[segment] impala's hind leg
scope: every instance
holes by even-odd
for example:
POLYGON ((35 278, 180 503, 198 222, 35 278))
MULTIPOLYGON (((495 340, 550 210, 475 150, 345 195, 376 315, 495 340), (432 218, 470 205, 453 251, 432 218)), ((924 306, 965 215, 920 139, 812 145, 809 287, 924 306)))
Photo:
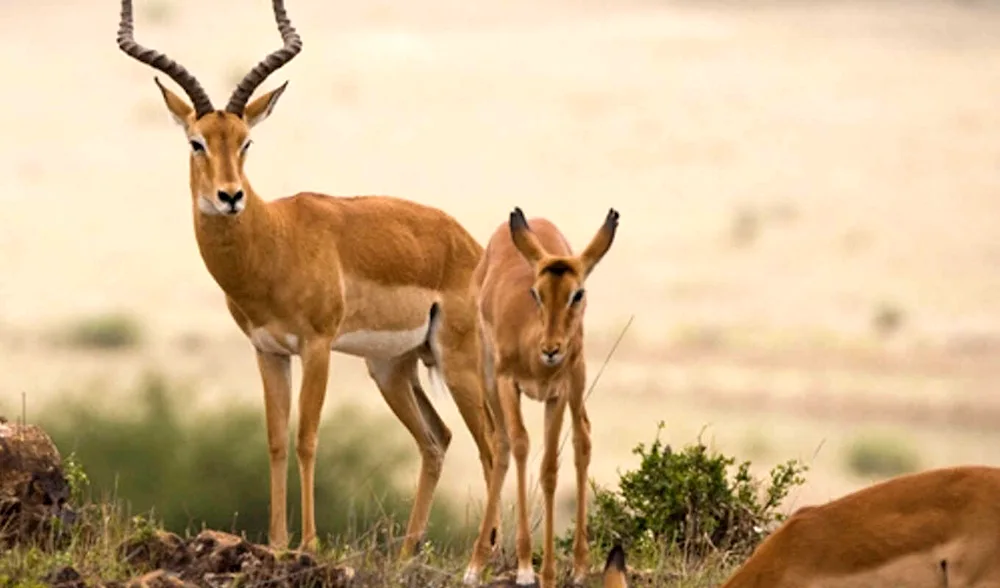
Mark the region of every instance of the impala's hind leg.
POLYGON ((411 382, 418 359, 415 352, 393 359, 370 359, 366 361, 369 372, 392 411, 404 425, 416 441, 421 455, 421 465, 416 494, 409 519, 400 557, 406 558, 413 554, 416 545, 426 529, 434 492, 439 481, 444 459, 451 437, 451 432, 442 421, 421 390, 415 390, 411 382))
MULTIPOLYGON (((473 437, 478 449, 487 493, 489 494, 494 457, 495 418, 486 401, 485 390, 480 354, 480 343, 473 314, 464 306, 454 306, 447 308, 437 341, 441 357, 440 367, 443 373, 445 382, 464 421, 473 437)), ((498 507, 490 537, 495 545, 500 532, 498 507)))

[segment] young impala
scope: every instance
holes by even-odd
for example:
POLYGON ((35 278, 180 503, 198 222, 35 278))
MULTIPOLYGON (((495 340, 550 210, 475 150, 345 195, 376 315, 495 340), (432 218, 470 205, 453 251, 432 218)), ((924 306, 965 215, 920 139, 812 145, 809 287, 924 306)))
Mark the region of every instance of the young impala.
POLYGON ((419 386, 416 369, 420 360, 449 389, 477 445, 487 485, 492 467, 492 417, 485 407, 474 301, 468 287, 483 247, 450 216, 436 209, 400 199, 375 196, 340 198, 305 192, 271 201, 264 200, 251 186, 243 168, 251 143, 249 130, 269 117, 288 82, 248 103, 257 86, 301 51, 302 43, 285 12, 282 0, 273 0, 274 16, 285 45, 256 65, 237 86, 224 110, 215 110, 206 92, 186 69, 162 53, 138 45, 133 38, 132 0, 122 0, 118 45, 126 54, 167 74, 188 94, 190 105, 156 80, 167 108, 182 129, 189 149, 190 189, 197 246, 209 272, 224 293, 229 312, 253 345, 263 386, 270 460, 270 544, 286 547, 286 484, 291 356, 300 356, 303 368, 296 449, 301 485, 302 523, 301 547, 313 548, 316 537, 313 490, 317 432, 327 384, 331 349, 365 358, 369 372, 388 405, 417 442, 422 461, 417 489, 401 553, 411 555, 427 524, 429 509, 452 434, 419 386))
POLYGON ((801 508, 758 546, 749 559, 723 584, 723 588, 883 588, 896 587, 919 588, 995 588, 1000 586, 1000 469, 980 466, 960 466, 901 476, 868 487, 825 504, 801 508))
POLYGON ((467 584, 477 584, 487 555, 511 450, 517 467, 517 585, 534 584, 526 486, 526 466, 530 442, 521 415, 521 395, 545 404, 544 452, 540 476, 545 504, 544 551, 541 578, 542 588, 553 587, 555 571, 553 547, 553 499, 556 486, 559 436, 567 402, 571 413, 577 493, 576 530, 574 540, 574 582, 582 582, 588 569, 588 547, 585 527, 587 471, 591 453, 590 426, 584 404, 586 373, 583 344, 583 321, 586 304, 584 282, 612 245, 620 214, 612 208, 596 235, 580 256, 574 256, 565 238, 553 224, 544 219, 526 220, 520 208, 515 209, 507 222, 494 232, 473 278, 479 310, 487 399, 496 421, 497 450, 482 527, 464 578, 467 584))

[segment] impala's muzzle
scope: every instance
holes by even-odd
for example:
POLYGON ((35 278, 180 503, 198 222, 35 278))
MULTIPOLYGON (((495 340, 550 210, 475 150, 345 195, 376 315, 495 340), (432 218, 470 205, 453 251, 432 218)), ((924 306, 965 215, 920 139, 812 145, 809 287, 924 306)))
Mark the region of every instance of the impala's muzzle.
POLYGON ((233 191, 218 190, 217 195, 218 199, 222 206, 224 214, 233 215, 239 214, 244 209, 245 205, 244 193, 242 189, 238 189, 233 191))
POLYGON ((564 358, 563 348, 561 344, 557 343, 548 343, 541 346, 541 357, 542 361, 545 365, 550 367, 558 365, 564 358))

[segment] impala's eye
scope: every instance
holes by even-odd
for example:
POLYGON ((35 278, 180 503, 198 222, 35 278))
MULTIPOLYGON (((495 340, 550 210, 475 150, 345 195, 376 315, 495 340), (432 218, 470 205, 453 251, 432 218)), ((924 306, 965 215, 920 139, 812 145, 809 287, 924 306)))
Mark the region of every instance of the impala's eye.
POLYGON ((196 153, 201 153, 205 152, 205 147, 200 141, 194 140, 190 140, 189 143, 193 152, 196 153))
POLYGON ((532 287, 530 290, 532 297, 539 306, 543 305, 542 304, 542 301, 539 293, 536 288, 532 287))
POLYGON ((570 299, 570 305, 574 305, 578 304, 583 300, 585 292, 583 288, 579 288, 572 295, 570 299))
POLYGON ((253 142, 253 141, 249 139, 248 138, 242 146, 240 150, 241 155, 245 154, 253 142))

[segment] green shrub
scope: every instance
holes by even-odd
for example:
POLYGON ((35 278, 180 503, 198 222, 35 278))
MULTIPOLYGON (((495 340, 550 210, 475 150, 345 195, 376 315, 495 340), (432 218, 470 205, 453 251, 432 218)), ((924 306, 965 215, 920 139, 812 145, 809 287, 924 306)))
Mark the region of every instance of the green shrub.
MULTIPOLYGON (((749 553, 776 522, 784 519, 777 509, 792 488, 805 482, 802 475, 808 468, 794 459, 771 469, 768 483, 754 479, 749 472, 750 462, 741 462, 729 476, 736 459, 709 450, 700 440, 676 453, 660 442, 659 431, 665 426, 660 422, 657 437, 650 447, 640 443, 632 451, 642 458, 638 469, 620 474, 618 490, 603 489, 592 483, 594 503, 589 511, 587 525, 592 551, 602 554, 620 541, 636 557, 656 557, 679 552, 687 556, 702 557, 715 550, 749 553)), ((571 531, 558 540, 564 550, 571 550, 573 536, 571 531)))
MULTIPOLYGON (((151 513, 166 529, 180 533, 197 531, 203 526, 246 534, 250 540, 266 541, 269 517, 269 465, 263 408, 232 406, 224 410, 201 413, 183 411, 185 392, 168 386, 161 377, 150 377, 134 394, 135 410, 124 416, 102 412, 82 402, 65 402, 41 422, 63 454, 72 454, 74 463, 83 463, 95 499, 112 496, 126 500, 134 513, 151 513)), ((316 520, 319 532, 348 540, 378 528, 380 543, 394 533, 401 537, 412 499, 409 478, 403 490, 394 472, 418 456, 405 435, 396 438, 383 432, 394 425, 346 407, 323 419, 315 473, 316 520)), ((471 530, 454 522, 460 520, 440 496, 435 500, 428 538, 437 544, 465 541, 471 530)), ((290 533, 299 528, 299 482, 293 442, 289 444, 288 517, 290 533)))
POLYGON ((854 439, 847 448, 845 458, 847 468, 856 475, 864 477, 886 478, 917 471, 920 467, 920 456, 914 447, 901 438, 885 433, 873 433, 862 435, 854 439))
POLYGON ((112 313, 85 318, 70 326, 65 334, 65 342, 76 347, 92 349, 121 349, 134 347, 141 343, 142 337, 142 329, 139 323, 129 315, 117 313, 112 313))

